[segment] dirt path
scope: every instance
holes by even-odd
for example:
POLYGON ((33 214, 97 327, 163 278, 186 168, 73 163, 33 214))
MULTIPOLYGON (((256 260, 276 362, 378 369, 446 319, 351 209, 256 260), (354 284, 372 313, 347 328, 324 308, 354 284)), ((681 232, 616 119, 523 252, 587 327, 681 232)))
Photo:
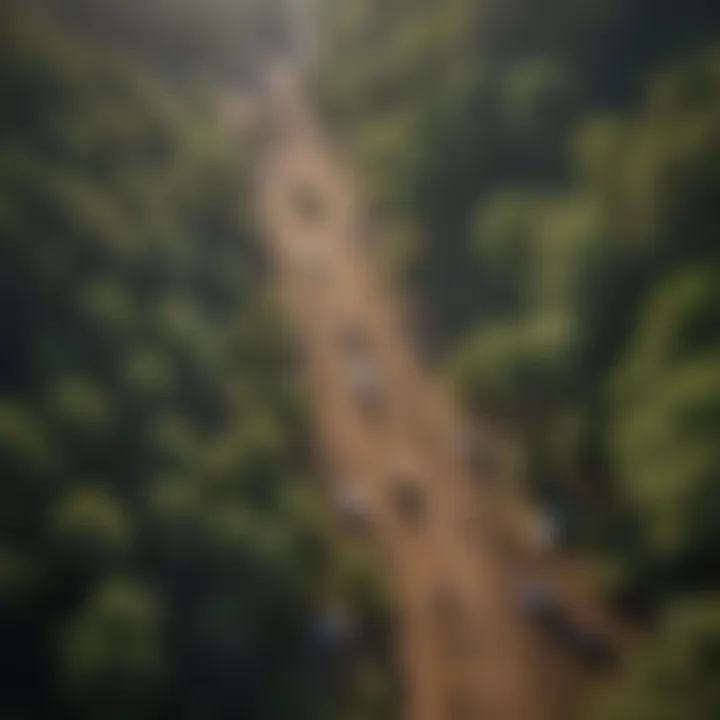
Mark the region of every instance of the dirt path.
POLYGON ((402 333, 397 302, 382 285, 368 252, 356 242, 362 219, 356 189, 319 131, 303 100, 289 86, 273 91, 269 116, 277 135, 258 163, 256 185, 258 208, 276 265, 276 277, 283 304, 301 342, 315 399, 317 434, 330 466, 351 474, 364 488, 372 504, 378 539, 383 546, 399 600, 401 627, 397 652, 403 668, 406 691, 404 716, 410 720, 562 720, 573 715, 573 672, 564 660, 537 640, 516 608, 513 589, 518 573, 482 532, 492 517, 491 501, 466 474, 453 449, 457 414, 435 381, 423 373, 402 333), (349 320, 363 326, 372 340, 387 389, 387 411, 381 421, 370 422, 359 413, 348 389, 344 357, 337 344, 337 330, 349 320), (390 500, 389 478, 399 455, 412 457, 426 483, 429 512, 427 526, 414 530, 398 516, 390 500), (293 189, 299 183, 311 183, 321 191, 329 214, 313 222, 302 220, 293 201, 293 189), (448 588, 455 607, 444 617, 434 604, 439 588, 448 588), (322 270, 301 269, 309 254, 322 270))

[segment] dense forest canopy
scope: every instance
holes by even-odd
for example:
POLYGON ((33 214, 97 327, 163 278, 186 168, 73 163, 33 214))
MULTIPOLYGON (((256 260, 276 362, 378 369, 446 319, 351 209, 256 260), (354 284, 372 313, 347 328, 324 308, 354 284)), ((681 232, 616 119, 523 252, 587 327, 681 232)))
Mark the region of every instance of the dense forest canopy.
POLYGON ((151 25, 134 24, 134 13, 152 14, 153 3, 73 3, 80 14, 65 17, 66 29, 40 7, 6 9, 0 17, 0 284, 4 308, 0 328, 0 467, 3 480, 0 495, 0 717, 47 718, 333 718, 350 709, 360 717, 385 717, 390 708, 384 648, 360 646, 359 669, 328 676, 326 650, 317 646, 316 628, 330 605, 339 605, 365 629, 387 622, 387 600, 373 559, 362 548, 346 559, 330 546, 308 446, 304 401, 294 379, 287 335, 265 287, 263 258, 248 210, 247 169, 241 145, 217 126, 213 107, 203 107, 174 76, 173 89, 153 74, 168 67, 151 25), (100 47, 110 42, 91 24, 101 16, 113 38, 111 52, 100 47), (113 13, 128 20, 121 36, 113 13), (145 55, 146 31, 152 38, 152 57, 145 55))
MULTIPOLYGON (((298 52, 291 0, 10 0, 0 12, 0 358, 0 716, 29 718, 382 720, 397 714, 386 645, 390 603, 375 560, 365 546, 340 548, 331 543, 309 448, 305 399, 297 388, 288 336, 265 285, 265 265, 248 204, 248 147, 218 126, 208 87, 252 87, 268 58, 298 52), (349 669, 320 641, 337 611, 361 627, 349 669)), ((591 715, 603 720, 715 720, 719 715, 720 395, 720 5, 702 0, 443 0, 318 0, 323 55, 312 80, 316 98, 351 150, 379 216, 401 232, 404 248, 380 248, 405 262, 403 276, 424 303, 434 355, 470 411, 511 431, 527 488, 538 500, 568 509, 575 549, 592 563, 599 588, 646 631, 618 686, 598 699, 591 715)))
POLYGON ((326 4, 326 60, 315 77, 316 95, 348 144, 381 213, 420 229, 406 272, 412 292, 424 299, 436 353, 470 409, 512 428, 525 459, 524 481, 538 498, 571 509, 575 539, 582 551, 597 559, 598 579, 624 609, 657 620, 657 631, 639 654, 627 684, 598 711, 603 718, 716 718, 720 705, 710 677, 718 675, 717 592, 720 545, 716 519, 720 510, 720 297, 720 214, 720 13, 715 4, 600 0, 533 2, 526 0, 451 0, 444 2, 357 0, 326 4))

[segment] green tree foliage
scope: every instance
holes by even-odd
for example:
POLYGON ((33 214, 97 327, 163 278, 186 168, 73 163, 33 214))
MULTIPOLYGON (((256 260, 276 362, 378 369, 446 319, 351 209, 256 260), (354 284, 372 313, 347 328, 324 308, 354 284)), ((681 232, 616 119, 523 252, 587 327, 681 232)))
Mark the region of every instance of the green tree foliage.
POLYGON ((716 718, 720 709, 720 697, 715 679, 719 671, 718 658, 720 646, 720 622, 718 616, 718 600, 716 596, 675 603, 665 614, 656 637, 640 650, 627 674, 627 679, 605 699, 593 713, 592 717, 598 720, 678 720, 689 717, 705 720, 716 718))
POLYGON ((149 701, 152 696, 158 702, 157 691, 166 668, 161 638, 161 620, 156 601, 146 589, 135 583, 117 580, 105 582, 95 590, 62 629, 59 652, 63 678, 71 694, 78 698, 80 712, 91 716, 114 717, 152 717, 157 708, 149 701))
MULTIPOLYGON (((170 92, 133 64, 89 47, 89 42, 17 9, 0 17, 0 288, 4 309, 0 323, 0 626, 0 716, 108 719, 149 718, 317 718, 326 712, 328 687, 311 681, 313 662, 307 639, 335 566, 316 492, 308 480, 308 456, 303 401, 294 385, 288 340, 263 283, 264 265, 247 213, 246 171, 239 152, 206 111, 170 92)), ((114 3, 104 21, 141 14, 140 6, 114 3)), ((346 579, 334 591, 353 613, 353 583, 346 579)), ((364 657, 377 671, 376 653, 364 657)))
MULTIPOLYGON (((441 339, 452 343, 481 318, 493 318, 505 302, 505 288, 482 263, 473 263, 470 251, 473 225, 479 206, 499 193, 551 190, 567 182, 571 168, 566 151, 568 139, 580 120, 605 103, 616 103, 639 91, 657 59, 675 55, 689 46, 716 37, 720 19, 716 10, 701 2, 688 2, 679 18, 671 3, 560 0, 540 6, 528 0, 453 0, 442 4, 356 0, 345 3, 326 3, 327 53, 330 58, 318 79, 319 95, 354 147, 379 202, 422 221, 428 238, 415 266, 416 281, 429 292, 441 339)), ((679 128, 667 126, 666 138, 680 142, 679 128)), ((640 168, 639 158, 632 158, 627 167, 640 168)), ((638 136, 659 139, 659 131, 638 136)), ((699 143, 702 129, 694 129, 699 143)))
POLYGON ((668 556, 674 561, 707 552, 720 546, 717 524, 717 480, 720 469, 720 453, 717 446, 720 416, 720 307, 718 266, 690 268, 672 276, 655 290, 640 314, 637 331, 613 379, 611 390, 609 439, 611 456, 623 481, 620 491, 626 504, 635 511, 645 551, 655 556, 668 556))
MULTIPOLYGON (((602 559, 602 577, 627 607, 660 610, 680 595, 717 589, 718 417, 720 319, 718 312, 720 161, 720 13, 710 4, 691 1, 680 10, 670 2, 453 0, 444 3, 360 0, 327 7, 328 62, 316 79, 318 97, 355 152, 380 209, 423 228, 409 271, 417 292, 422 295, 449 374, 472 410, 512 421, 521 438, 526 479, 532 492, 570 507, 579 541, 602 559)), ((661 622, 628 692, 603 718, 715 717, 718 705, 709 677, 717 670, 712 648, 714 605, 697 603, 661 622)))

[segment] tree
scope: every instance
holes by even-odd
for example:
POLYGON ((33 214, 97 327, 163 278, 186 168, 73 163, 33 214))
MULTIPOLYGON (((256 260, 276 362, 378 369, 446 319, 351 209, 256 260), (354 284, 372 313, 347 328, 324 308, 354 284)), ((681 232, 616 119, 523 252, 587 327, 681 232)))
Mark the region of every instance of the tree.
MULTIPOLYGON (((308 680, 305 635, 336 565, 312 481, 304 410, 294 378, 289 339, 265 287, 264 263, 249 219, 246 164, 242 151, 184 89, 168 87, 148 71, 150 65, 194 62, 181 40, 191 8, 152 3, 146 12, 177 21, 160 34, 175 50, 153 46, 153 28, 137 5, 71 3, 75 32, 19 7, 3 10, 0 19, 0 104, 8 110, 0 120, 0 283, 5 310, 0 321, 0 468, 4 480, 0 492, 0 622, 6 631, 0 651, 0 712, 31 718, 263 718, 315 718, 327 711, 327 697, 308 680), (97 49, 86 37, 96 21, 95 40, 106 39, 120 54, 97 49)), ((353 613, 359 602, 346 587, 340 597, 353 613)), ((223 16, 218 6, 205 18, 212 27, 223 16)), ((377 653, 368 658, 374 668, 382 662, 377 653)))
POLYGON ((681 274, 675 274, 654 290, 640 315, 637 333, 615 375, 611 387, 609 434, 610 451, 623 500, 636 514, 645 551, 667 562, 676 562, 699 553, 711 553, 720 540, 716 530, 715 484, 720 464, 716 443, 718 414, 720 406, 720 358, 716 331, 720 326, 717 268, 711 267, 690 267, 681 274))

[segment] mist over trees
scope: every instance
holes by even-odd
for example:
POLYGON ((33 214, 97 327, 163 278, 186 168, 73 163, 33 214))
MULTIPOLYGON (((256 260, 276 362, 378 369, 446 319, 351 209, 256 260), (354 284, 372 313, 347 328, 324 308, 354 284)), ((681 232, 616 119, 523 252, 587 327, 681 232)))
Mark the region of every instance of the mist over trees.
POLYGON ((130 52, 138 59, 153 66, 175 79, 202 77, 218 83, 226 82, 249 83, 268 59, 279 54, 293 52, 295 43, 289 10, 293 4, 287 0, 214 0, 99 0, 30 0, 41 12, 71 24, 95 41, 130 52))

